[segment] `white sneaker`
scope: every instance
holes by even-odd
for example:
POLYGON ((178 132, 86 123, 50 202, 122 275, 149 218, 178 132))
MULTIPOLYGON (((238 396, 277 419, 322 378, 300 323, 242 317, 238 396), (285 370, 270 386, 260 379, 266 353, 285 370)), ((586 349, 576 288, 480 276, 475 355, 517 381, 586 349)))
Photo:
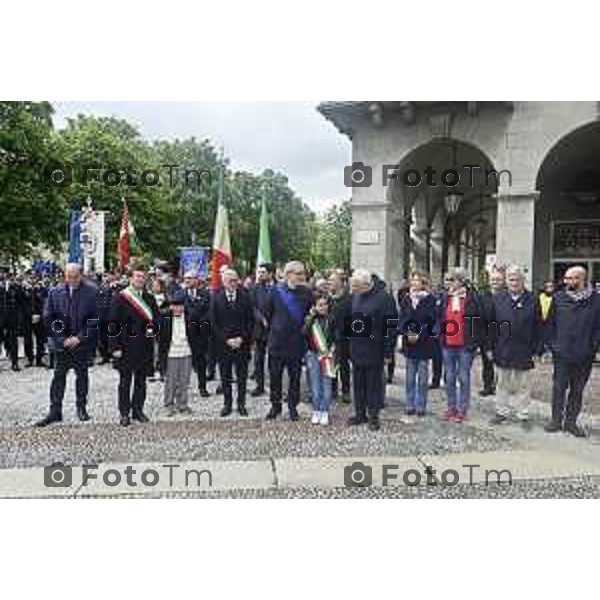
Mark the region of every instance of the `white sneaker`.
POLYGON ((312 420, 311 419, 312 424, 319 424, 321 419, 321 413, 318 411, 313 411, 312 420))
POLYGON ((320 424, 323 425, 328 425, 329 423, 329 413, 327 412, 321 412, 320 417, 320 424))

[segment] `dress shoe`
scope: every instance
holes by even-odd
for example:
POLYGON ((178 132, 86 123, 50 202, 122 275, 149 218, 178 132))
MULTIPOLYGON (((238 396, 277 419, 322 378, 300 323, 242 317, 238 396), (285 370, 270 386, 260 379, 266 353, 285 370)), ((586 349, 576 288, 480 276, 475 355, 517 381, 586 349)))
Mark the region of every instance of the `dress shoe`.
POLYGON ((288 408, 289 420, 295 422, 299 420, 299 414, 296 408, 296 407, 291 406, 288 408))
POLYGON ((141 423, 145 423, 149 422, 150 419, 140 410, 141 411, 133 411, 132 414, 131 418, 132 420, 136 420, 141 423))
POLYGON ((47 416, 35 423, 35 427, 44 427, 53 423, 62 421, 62 414, 50 412, 47 416))
POLYGON ((189 415, 193 414, 193 410, 188 406, 184 406, 177 409, 177 410, 180 414, 189 415))
POLYGON ((369 418, 369 430, 373 431, 377 431, 381 428, 380 422, 378 417, 373 417, 369 418))
POLYGON ((38 367, 46 367, 47 365, 44 361, 43 359, 38 359, 40 360, 36 360, 35 366, 38 367))
POLYGON ((490 425, 499 425, 506 422, 507 421, 507 417, 503 415, 499 414, 496 414, 489 422, 490 425))
POLYGON ((31 368, 35 365, 34 364, 33 360, 28 360, 26 364, 25 363, 25 368, 31 368))
POLYGON ((557 432, 562 430, 562 424, 555 421, 550 421, 545 425, 544 430, 545 431, 551 433, 557 432))
POLYGON ((176 414, 176 410, 174 406, 170 405, 165 408, 165 412, 167 417, 172 417, 176 414))
POLYGON ((405 410, 405 414, 408 416, 413 416, 416 414, 416 410, 413 408, 409 408, 405 410))
POLYGON ((17 372, 21 371, 20 366, 19 368, 18 364, 13 364, 11 368, 13 370, 11 371, 17 372))
POLYGON ((221 384, 219 384, 216 389, 216 395, 222 395, 223 393, 223 388, 221 384))
POLYGON ((221 411, 220 414, 221 417, 226 417, 232 414, 232 410, 231 406, 224 406, 221 411))
POLYGON ((203 389, 199 389, 199 393, 201 397, 206 398, 211 396, 210 392, 206 389, 205 388, 203 389))
POLYGON ((485 388, 481 390, 480 389, 479 396, 484 397, 495 395, 495 390, 493 389, 485 389, 485 388))
POLYGON ((369 421, 368 420, 366 416, 362 416, 357 415, 353 416, 352 416, 348 419, 347 424, 351 426, 356 426, 360 425, 365 424, 369 421))
POLYGON ((87 411, 85 406, 77 406, 76 411, 77 417, 81 422, 90 420, 90 417, 87 411))
POLYGON ((130 417, 127 415, 122 415, 120 418, 119 424, 124 427, 126 427, 130 425, 131 421, 130 422, 130 417))
POLYGON ((440 384, 438 383, 433 383, 428 386, 429 391, 430 390, 440 389, 440 384))
POLYGON ((273 405, 266 416, 266 420, 275 420, 282 413, 282 409, 281 405, 273 405))
POLYGON ((350 394, 342 394, 341 401, 344 404, 350 404, 351 402, 351 398, 350 394))
POLYGON ((238 409, 238 414, 243 417, 247 417, 248 416, 248 412, 245 406, 239 406, 238 409))
POLYGON ((260 387, 256 387, 251 393, 251 396, 254 397, 258 397, 264 395, 265 391, 264 388, 260 387))
POLYGON ((564 430, 565 431, 576 437, 582 438, 587 436, 584 430, 575 423, 565 423, 564 430))

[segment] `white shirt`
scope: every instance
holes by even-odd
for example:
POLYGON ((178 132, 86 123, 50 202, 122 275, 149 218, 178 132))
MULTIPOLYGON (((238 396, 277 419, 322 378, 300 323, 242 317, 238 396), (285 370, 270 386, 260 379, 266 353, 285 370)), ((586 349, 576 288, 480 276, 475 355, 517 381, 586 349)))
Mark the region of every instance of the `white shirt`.
POLYGON ((183 316, 176 317, 172 315, 171 319, 172 325, 172 338, 168 356, 171 358, 181 358, 191 356, 191 349, 187 337, 185 320, 183 316))

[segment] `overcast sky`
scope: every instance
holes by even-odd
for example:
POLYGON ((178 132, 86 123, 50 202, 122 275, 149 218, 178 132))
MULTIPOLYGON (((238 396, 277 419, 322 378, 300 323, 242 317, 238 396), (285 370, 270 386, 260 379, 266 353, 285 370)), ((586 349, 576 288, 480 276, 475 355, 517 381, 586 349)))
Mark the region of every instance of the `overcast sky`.
POLYGON ((216 146, 222 145, 234 168, 257 172, 267 168, 283 172, 288 176, 290 186, 315 209, 322 210, 333 203, 349 197, 349 189, 343 185, 343 167, 350 162, 350 141, 340 133, 316 109, 317 102, 131 102, 54 102, 56 127, 63 128, 66 118, 82 113, 123 118, 137 126, 144 137, 149 139, 200 138, 209 137, 216 146))

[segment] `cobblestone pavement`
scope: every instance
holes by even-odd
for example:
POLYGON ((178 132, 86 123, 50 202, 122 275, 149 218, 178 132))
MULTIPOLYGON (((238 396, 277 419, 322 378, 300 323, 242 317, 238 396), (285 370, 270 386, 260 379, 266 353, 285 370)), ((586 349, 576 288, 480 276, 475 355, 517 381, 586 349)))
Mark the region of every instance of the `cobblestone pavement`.
MULTIPOLYGON (((200 398, 194 388, 189 401, 195 414, 168 418, 162 408, 162 383, 149 383, 146 411, 152 422, 145 425, 134 424, 128 429, 119 428, 116 401, 117 374, 108 364, 91 369, 89 410, 93 420, 83 424, 76 421, 74 413, 74 376, 70 374, 65 398, 64 423, 43 429, 32 428, 33 423, 47 412, 51 371, 41 368, 26 369, 14 374, 4 360, 0 360, 0 468, 42 467, 59 460, 72 465, 88 463, 120 463, 156 461, 245 460, 296 456, 302 457, 438 455, 531 450, 551 444, 553 449, 564 447, 571 453, 578 443, 594 449, 600 448, 600 437, 594 432, 587 440, 574 440, 563 434, 553 437, 542 432, 541 425, 547 414, 551 377, 551 365, 544 365, 533 374, 537 407, 534 411, 534 431, 524 432, 515 424, 492 429, 487 424, 494 402, 477 398, 480 380, 478 360, 473 377, 474 403, 471 419, 461 425, 444 423, 439 417, 444 408, 444 397, 440 390, 430 393, 430 415, 420 420, 404 418, 403 363, 399 358, 394 384, 389 386, 381 431, 374 434, 364 427, 351 428, 344 424, 351 411, 349 406, 338 403, 334 408, 331 427, 312 426, 309 421, 310 405, 306 403, 300 405, 301 421, 294 424, 285 418, 274 423, 263 421, 269 406, 267 397, 248 399, 249 418, 243 419, 235 413, 225 420, 218 416, 223 397, 213 394, 209 399, 200 398)), ((508 490, 501 486, 459 486, 444 489, 395 487, 355 491, 342 488, 318 489, 314 487, 181 494, 190 497, 366 497, 443 497, 600 497, 599 481, 592 478, 573 478, 568 480, 520 482, 508 490)), ((595 369, 587 393, 587 417, 600 411, 597 394, 600 370, 595 369)), ((210 388, 213 393, 217 384, 211 381, 210 388)))

